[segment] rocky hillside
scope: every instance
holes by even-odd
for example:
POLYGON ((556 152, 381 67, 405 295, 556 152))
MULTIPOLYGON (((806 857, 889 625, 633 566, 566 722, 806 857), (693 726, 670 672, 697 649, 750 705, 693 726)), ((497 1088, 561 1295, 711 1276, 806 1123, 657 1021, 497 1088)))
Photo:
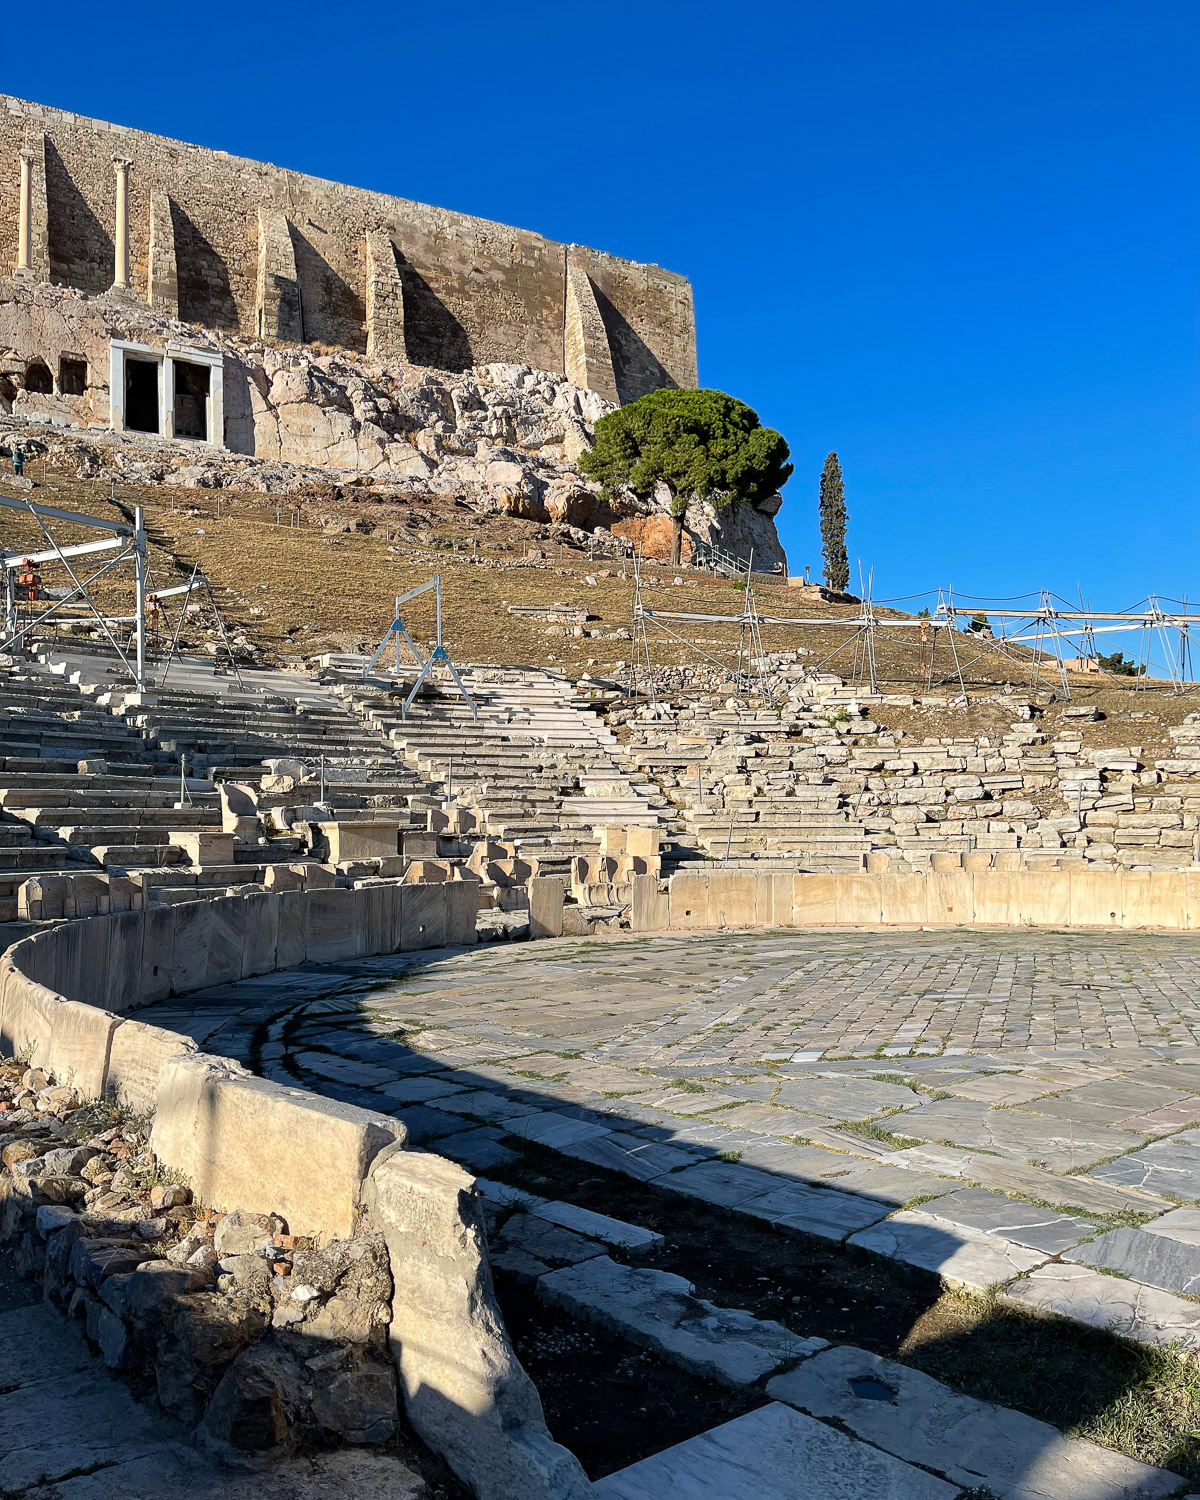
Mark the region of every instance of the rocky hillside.
MULTIPOLYGON (((496 363, 454 374, 405 364, 375 364, 342 351, 254 341, 168 320, 127 299, 88 298, 62 287, 9 285, 0 292, 0 399, 11 441, 35 448, 39 438, 73 454, 78 477, 112 476, 136 482, 286 494, 323 491, 337 498, 413 501, 448 499, 480 515, 496 514, 575 529, 604 541, 614 535, 652 555, 667 555, 671 528, 664 501, 629 499, 610 508, 574 465, 591 440, 594 424, 612 405, 555 374, 496 363), (222 352, 227 453, 141 434, 109 434, 108 342, 111 337, 160 348, 168 344, 222 352), (68 347, 87 357, 87 387, 79 395, 35 389, 58 366, 53 350, 68 347), (41 382, 30 377, 30 349, 48 348, 41 382)), ((688 537, 754 560, 764 571, 783 567, 785 558, 772 520, 781 502, 777 495, 761 505, 718 514, 709 505, 694 505, 687 516, 688 537)))

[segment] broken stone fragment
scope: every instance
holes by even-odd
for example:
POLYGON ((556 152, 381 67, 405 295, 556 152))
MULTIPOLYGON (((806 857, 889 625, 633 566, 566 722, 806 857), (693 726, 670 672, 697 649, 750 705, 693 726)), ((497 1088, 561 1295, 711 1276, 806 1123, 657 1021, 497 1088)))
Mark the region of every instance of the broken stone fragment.
POLYGON ((376 1444, 386 1442, 395 1433, 398 1417, 397 1383, 395 1371, 390 1362, 370 1362, 357 1369, 338 1371, 313 1393, 312 1414, 322 1427, 337 1434, 350 1443, 376 1444))
POLYGON ((216 1228, 214 1242, 218 1255, 223 1257, 269 1252, 273 1247, 272 1231, 267 1217, 236 1210, 221 1219, 216 1228))

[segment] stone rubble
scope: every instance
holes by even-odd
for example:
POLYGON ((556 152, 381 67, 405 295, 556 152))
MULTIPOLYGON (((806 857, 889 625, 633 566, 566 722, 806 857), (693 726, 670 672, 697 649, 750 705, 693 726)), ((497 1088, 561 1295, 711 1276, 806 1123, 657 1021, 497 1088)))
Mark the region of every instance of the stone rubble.
POLYGON ((144 1128, 105 1106, 80 1106, 72 1089, 51 1086, 38 1071, 0 1063, 0 1241, 17 1239, 17 1270, 40 1283, 44 1297, 79 1323, 109 1369, 129 1373, 169 1414, 196 1430, 216 1451, 278 1457, 315 1443, 383 1445, 398 1431, 397 1377, 386 1343, 393 1283, 381 1237, 369 1235, 321 1246, 291 1236, 280 1217, 207 1213, 182 1183, 163 1180, 144 1128))

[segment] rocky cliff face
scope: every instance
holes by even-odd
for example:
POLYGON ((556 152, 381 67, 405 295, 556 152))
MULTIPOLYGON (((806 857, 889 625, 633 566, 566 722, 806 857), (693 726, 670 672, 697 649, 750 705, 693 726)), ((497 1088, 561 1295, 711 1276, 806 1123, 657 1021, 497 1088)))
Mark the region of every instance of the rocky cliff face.
MULTIPOLYGON (((671 527, 664 499, 605 504, 574 463, 591 442, 594 423, 613 405, 557 375, 513 364, 491 364, 454 374, 401 363, 378 364, 336 349, 274 345, 168 320, 128 298, 93 297, 43 284, 7 284, 0 288, 0 406, 16 424, 44 431, 93 429, 86 465, 155 482, 292 492, 322 481, 359 479, 402 498, 422 494, 453 497, 478 513, 503 513, 533 521, 613 533, 652 556, 669 556, 671 527), (109 424, 109 341, 112 337, 185 354, 188 346, 223 354, 226 454, 201 444, 131 434, 116 442, 100 435, 109 424), (78 394, 64 393, 58 372, 63 355, 87 362, 86 388, 78 394), (40 383, 31 373, 35 360, 42 367, 40 383), (54 390, 37 390, 50 374, 54 390)), ((721 511, 694 504, 687 515, 688 544, 708 543, 769 570, 785 563, 773 519, 779 500, 721 511)))

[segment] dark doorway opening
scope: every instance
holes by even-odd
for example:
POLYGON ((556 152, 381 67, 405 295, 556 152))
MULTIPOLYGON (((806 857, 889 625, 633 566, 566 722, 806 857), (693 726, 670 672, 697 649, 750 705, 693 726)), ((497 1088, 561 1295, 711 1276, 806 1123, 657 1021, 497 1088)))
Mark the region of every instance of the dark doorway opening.
POLYGON ((125 396, 125 427, 129 430, 158 434, 159 430, 159 402, 158 398, 159 368, 157 361, 128 359, 126 363, 125 396))
POLYGON ((60 361, 59 388, 63 396, 77 396, 86 394, 87 382, 87 364, 85 360, 71 357, 63 356, 60 361))
POLYGON ((28 392, 40 394, 53 394, 53 378, 49 368, 42 360, 34 360, 27 365, 25 373, 25 387, 28 392))
POLYGON ((174 405, 174 431, 176 438, 208 440, 207 400, 209 393, 210 371, 208 367, 179 361, 174 361, 175 396, 174 405))

